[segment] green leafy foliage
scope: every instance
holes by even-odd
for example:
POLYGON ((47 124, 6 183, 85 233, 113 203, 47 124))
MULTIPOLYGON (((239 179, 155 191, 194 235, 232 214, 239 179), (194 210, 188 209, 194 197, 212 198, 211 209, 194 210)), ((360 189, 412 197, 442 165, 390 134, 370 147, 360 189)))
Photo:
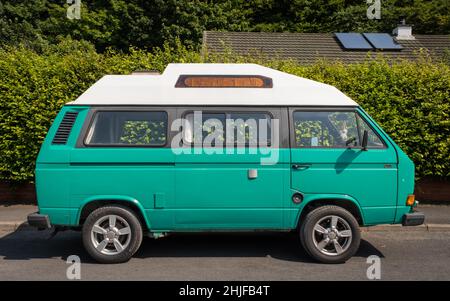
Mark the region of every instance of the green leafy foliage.
POLYGON ((123 132, 120 138, 120 142, 125 144, 140 145, 161 145, 165 144, 166 140, 166 127, 165 122, 161 121, 160 122, 152 121, 154 122, 144 121, 127 121, 124 125, 123 132))
MULTIPOLYGON (((0 179, 11 181, 32 181, 36 156, 48 129, 57 113, 64 104, 74 99, 105 74, 128 74, 137 69, 152 69, 162 71, 168 63, 175 62, 187 63, 192 62, 216 62, 257 63, 283 71, 336 86, 356 101, 367 111, 416 163, 418 176, 429 176, 450 177, 450 65, 431 62, 425 55, 421 61, 389 63, 381 57, 361 64, 347 65, 322 61, 305 67, 289 61, 269 60, 258 56, 242 57, 231 54, 202 56, 192 49, 182 46, 179 42, 148 52, 131 48, 127 54, 110 50, 100 55, 89 44, 64 39, 59 44, 49 48, 42 55, 24 47, 0 49, 0 179)), ((153 131, 157 129, 141 128, 130 128, 128 139, 140 141, 141 132, 153 131)))
POLYGON ((70 20, 65 16, 69 5, 66 0, 0 0, 0 45, 15 45, 24 44, 39 51, 68 37, 77 40, 85 40, 94 45, 98 51, 104 52, 108 47, 118 50, 126 51, 131 47, 148 50, 154 47, 160 47, 166 42, 173 46, 179 38, 186 45, 197 47, 201 44, 202 33, 206 30, 232 31, 309 32, 368 31, 391 32, 396 26, 401 16, 405 16, 407 22, 414 25, 414 33, 450 34, 450 6, 448 0, 382 0, 380 20, 369 20, 366 15, 368 4, 362 0, 222 0, 215 1, 195 0, 81 0, 81 20, 70 20))

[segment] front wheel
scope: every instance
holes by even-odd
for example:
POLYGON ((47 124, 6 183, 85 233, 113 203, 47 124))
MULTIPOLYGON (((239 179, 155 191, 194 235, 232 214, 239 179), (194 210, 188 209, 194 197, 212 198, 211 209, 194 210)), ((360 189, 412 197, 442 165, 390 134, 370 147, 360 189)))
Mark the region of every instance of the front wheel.
POLYGON ((119 206, 105 206, 95 210, 89 215, 84 224, 82 231, 83 243, 88 253, 97 261, 103 263, 119 263, 128 261, 138 249, 142 241, 142 227, 138 219, 134 213, 127 208, 119 206))
POLYGON ((304 248, 310 256, 319 261, 325 263, 343 263, 353 256, 358 250, 360 242, 360 233, 358 223, 352 214, 343 208, 336 206, 329 205, 317 208, 308 213, 305 219, 300 226, 300 239, 304 248))

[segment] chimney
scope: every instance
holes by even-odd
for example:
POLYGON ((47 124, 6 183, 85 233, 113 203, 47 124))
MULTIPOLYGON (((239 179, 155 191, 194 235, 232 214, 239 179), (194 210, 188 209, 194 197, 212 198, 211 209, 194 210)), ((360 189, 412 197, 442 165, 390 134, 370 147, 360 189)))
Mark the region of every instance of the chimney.
POLYGON ((396 40, 414 40, 415 38, 412 34, 412 25, 407 25, 404 17, 403 16, 400 20, 400 22, 397 27, 393 31, 393 35, 395 36, 396 40))
POLYGON ((155 70, 136 70, 132 72, 131 75, 161 75, 159 71, 155 70))

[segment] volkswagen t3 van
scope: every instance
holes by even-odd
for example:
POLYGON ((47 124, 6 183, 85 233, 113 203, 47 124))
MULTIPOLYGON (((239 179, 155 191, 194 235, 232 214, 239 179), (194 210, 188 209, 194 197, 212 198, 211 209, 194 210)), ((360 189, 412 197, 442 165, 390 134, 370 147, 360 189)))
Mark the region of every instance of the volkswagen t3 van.
POLYGON ((28 216, 28 224, 42 228, 59 227, 81 229, 84 246, 92 257, 102 263, 126 262, 139 248, 144 235, 158 237, 174 232, 227 231, 297 231, 305 252, 322 263, 343 263, 358 251, 360 240, 359 227, 386 224, 421 225, 424 221, 424 214, 414 211, 414 164, 396 144, 358 104, 334 87, 254 64, 170 64, 161 75, 108 75, 99 80, 76 100, 65 105, 55 119, 42 145, 36 164, 36 184, 39 212, 28 216))

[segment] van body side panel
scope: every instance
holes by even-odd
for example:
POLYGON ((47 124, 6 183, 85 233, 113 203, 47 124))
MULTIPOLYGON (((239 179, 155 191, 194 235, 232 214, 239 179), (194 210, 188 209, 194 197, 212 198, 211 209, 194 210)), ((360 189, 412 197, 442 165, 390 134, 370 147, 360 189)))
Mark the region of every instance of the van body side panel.
MULTIPOLYGON (((53 124, 42 147, 37 161, 36 176, 37 181, 36 186, 41 214, 49 214, 51 224, 64 225, 78 225, 80 211, 89 201, 100 200, 107 201, 106 196, 111 200, 127 202, 131 200, 136 203, 138 208, 144 208, 142 213, 148 224, 146 210, 153 209, 156 201, 166 200, 170 201, 174 196, 174 155, 170 148, 100 147, 77 147, 79 140, 84 138, 86 124, 88 124, 89 107, 71 106, 65 106, 58 115, 53 124), (51 142, 64 115, 68 111, 80 111, 73 126, 67 143, 63 145, 52 145, 51 142)), ((163 225, 172 225, 172 221, 164 219, 156 221, 163 225)))
POLYGON ((275 164, 267 165, 261 165, 261 158, 266 156, 261 154, 261 149, 254 148, 255 154, 219 154, 211 155, 185 154, 176 156, 176 200, 165 209, 172 212, 174 219, 174 228, 179 230, 186 229, 283 229, 287 228, 284 216, 289 204, 289 197, 286 190, 289 179, 289 149, 274 149, 280 159, 275 164), (248 178, 248 170, 256 170, 258 176, 253 179, 248 178))
MULTIPOLYGON (((397 202, 397 155, 394 146, 387 141, 387 148, 363 150, 358 148, 291 148, 291 163, 302 167, 298 169, 292 169, 291 188, 304 194, 317 196, 331 194, 347 196, 356 201, 361 209, 365 225, 370 225, 382 223, 393 223, 395 218, 397 202)), ((290 128, 294 127, 291 121, 290 128)), ((300 112, 303 108, 298 108, 300 112)), ((291 112, 297 109, 292 109, 291 112)))
MULTIPOLYGON (((150 220, 148 215, 151 210, 167 201, 171 201, 174 197, 174 155, 170 147, 170 130, 166 132, 165 144, 155 146, 139 145, 87 145, 85 139, 88 135, 90 126, 93 126, 96 114, 107 114, 118 111, 132 113, 151 112, 166 112, 167 122, 172 119, 174 110, 160 107, 107 107, 91 107, 88 117, 78 138, 77 143, 70 154, 70 176, 72 180, 70 196, 72 206, 79 209, 74 223, 78 223, 81 209, 88 203, 94 201, 106 201, 110 200, 127 204, 132 203, 141 213, 148 227, 152 228, 153 223, 165 227, 171 225, 172 221, 170 217, 158 215, 154 216, 150 220)), ((120 131, 116 126, 115 130, 120 131)))
MULTIPOLYGON (((316 151, 309 149, 305 149, 300 151, 292 150, 293 163, 300 164, 310 164, 309 169, 292 171, 292 188, 304 194, 320 196, 330 194, 348 196, 357 201, 362 210, 364 220, 367 225, 379 223, 393 223, 395 214, 397 193, 396 185, 397 181, 397 173, 396 162, 376 162, 374 158, 366 158, 360 151, 352 150, 339 152, 332 150, 321 151, 320 156, 316 151), (391 168, 385 168, 385 164, 392 164, 391 168), (369 163, 370 159, 375 162, 369 163)), ((380 155, 380 159, 384 157, 380 155)))
POLYGON ((373 125, 384 138, 393 146, 396 151, 398 160, 398 166, 397 183, 398 187, 397 192, 397 205, 396 210, 395 219, 393 223, 402 223, 402 219, 405 213, 409 213, 413 211, 413 207, 409 206, 406 206, 406 200, 408 195, 414 193, 415 177, 415 167, 414 163, 406 154, 380 126, 361 108, 359 108, 359 112, 369 121, 373 124, 373 125))
POLYGON ((398 146, 399 164, 398 183, 399 187, 398 192, 398 199, 396 217, 394 223, 401 223, 403 218, 404 214, 409 213, 413 211, 413 207, 409 206, 406 206, 406 202, 408 195, 414 193, 414 177, 415 169, 414 164, 402 150, 398 146))
POLYGON ((174 155, 169 148, 150 149, 140 148, 76 148, 71 154, 70 172, 71 182, 70 198, 73 207, 81 208, 87 198, 105 200, 105 196, 110 196, 110 199, 119 201, 131 199, 144 209, 143 214, 149 224, 165 227, 172 225, 170 217, 152 214, 152 218, 148 218, 152 209, 174 199, 174 155))
POLYGON ((71 187, 70 168, 69 163, 70 153, 74 146, 89 109, 89 107, 81 106, 64 106, 57 115, 45 138, 40 150, 36 163, 35 175, 36 181, 36 191, 40 214, 46 214, 49 216, 51 223, 61 225, 72 225, 72 218, 74 211, 70 201, 70 191, 71 187), (79 112, 73 125, 66 144, 52 144, 53 138, 66 112, 79 112))

